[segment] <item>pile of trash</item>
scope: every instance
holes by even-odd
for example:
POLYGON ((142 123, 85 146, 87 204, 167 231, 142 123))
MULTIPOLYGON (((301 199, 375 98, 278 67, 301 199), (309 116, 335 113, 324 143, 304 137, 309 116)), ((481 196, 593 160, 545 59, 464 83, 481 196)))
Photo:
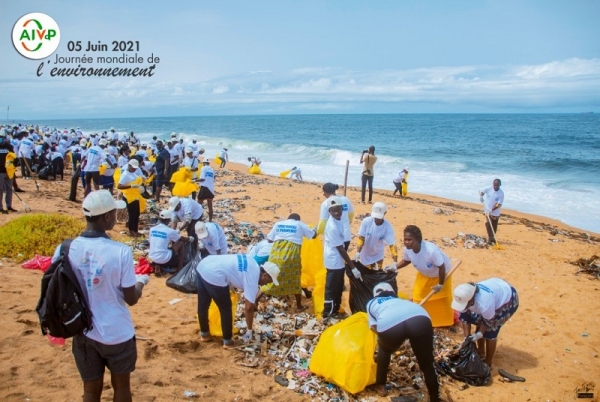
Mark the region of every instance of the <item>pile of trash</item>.
POLYGON ((596 255, 594 255, 590 258, 581 258, 570 263, 577 266, 581 268, 577 272, 577 274, 582 273, 588 274, 597 279, 600 279, 600 258, 596 255))
POLYGON ((455 246, 458 244, 462 243, 463 247, 468 249, 479 248, 488 248, 489 246, 488 242, 487 242, 486 238, 473 234, 465 234, 459 231, 454 239, 447 239, 453 244, 446 244, 445 238, 442 238, 445 244, 455 246))
POLYGON ((447 216, 452 214, 455 212, 451 209, 445 209, 438 207, 437 207, 432 210, 433 214, 439 215, 442 214, 447 216))

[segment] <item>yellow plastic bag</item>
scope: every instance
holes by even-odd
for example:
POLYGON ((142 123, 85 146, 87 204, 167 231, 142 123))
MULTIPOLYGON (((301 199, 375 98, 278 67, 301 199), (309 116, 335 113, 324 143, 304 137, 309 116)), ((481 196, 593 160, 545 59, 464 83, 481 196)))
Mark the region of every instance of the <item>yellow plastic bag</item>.
POLYGON ((254 165, 250 167, 248 171, 251 174, 258 174, 256 175, 262 174, 262 172, 258 165, 254 165))
POLYGON ((187 180, 191 180, 193 177, 192 173, 185 168, 186 167, 181 167, 177 172, 173 173, 173 174, 170 180, 171 183, 186 182, 187 180))
POLYGON ((344 320, 330 327, 323 332, 312 355, 309 368, 312 373, 323 377, 328 381, 337 385, 346 391, 355 394, 364 390, 366 386, 375 383, 376 377, 376 364, 373 358, 377 342, 375 333, 369 329, 367 314, 363 312, 359 312, 344 320))
MULTIPOLYGON (((209 326, 211 335, 220 337, 222 336, 221 319, 219 310, 213 299, 209 307, 209 326)), ((230 291, 230 295, 232 304, 232 319, 233 333, 235 334, 239 332, 239 329, 234 326, 235 318, 237 309, 238 297, 237 293, 230 291)), ((199 326, 199 319, 196 313, 196 317, 199 326)))
POLYGON ((321 239, 317 237, 314 239, 304 239, 302 244, 301 253, 302 268, 301 277, 301 287, 303 288, 316 287, 315 275, 319 272, 325 270, 323 263, 323 245, 321 239))
POLYGON ((405 182, 402 182, 401 188, 402 190, 402 196, 407 196, 408 192, 407 189, 408 184, 407 186, 408 173, 406 173, 404 177, 405 182))
POLYGON ((104 163, 99 166, 99 174, 102 175, 103 175, 106 170, 109 167, 104 163))
MULTIPOLYGON (((315 286, 312 292, 312 297, 314 313, 317 319, 321 319, 324 307, 325 293, 326 277, 327 271, 325 269, 318 271, 315 275, 315 286)), ((340 307, 340 313, 341 311, 341 305, 340 307)))
POLYGON ((215 162, 218 166, 219 165, 222 163, 222 160, 221 160, 219 155, 221 154, 217 153, 217 155, 215 157, 215 162))
POLYGON ((281 178, 285 178, 288 174, 289 175, 292 170, 285 170, 287 171, 280 172, 280 176, 281 178))
POLYGON ((193 183, 189 180, 183 182, 176 182, 173 188, 172 192, 173 196, 185 197, 189 197, 193 192, 199 191, 199 187, 197 183, 193 183))
MULTIPOLYGON (((125 198, 127 203, 130 203, 139 200, 140 212, 141 214, 146 208, 146 199, 142 197, 138 188, 130 188, 128 189, 124 189, 120 190, 125 198)), ((143 180, 142 177, 138 177, 131 183, 141 185, 143 180)))

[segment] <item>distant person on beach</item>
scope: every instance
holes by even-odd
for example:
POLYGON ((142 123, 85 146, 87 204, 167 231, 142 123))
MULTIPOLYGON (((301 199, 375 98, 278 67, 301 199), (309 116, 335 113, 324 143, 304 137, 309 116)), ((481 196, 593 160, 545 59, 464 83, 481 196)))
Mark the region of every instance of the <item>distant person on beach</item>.
POLYGON ((301 300, 301 273, 302 269, 301 256, 302 243, 304 238, 312 239, 317 236, 316 232, 300 220, 300 215, 293 213, 289 215, 287 220, 276 222, 266 239, 273 244, 269 257, 269 261, 276 264, 280 269, 279 281, 281 285, 265 291, 265 294, 276 296, 281 296, 294 295, 296 300, 296 312, 304 311, 307 307, 302 305, 301 300))
POLYGON ((387 396, 388 392, 386 385, 387 376, 391 355, 402 346, 404 342, 408 339, 417 360, 418 368, 422 371, 431 402, 440 402, 438 380, 434 365, 434 333, 431 320, 426 310, 417 304, 407 300, 400 299, 389 283, 382 282, 376 285, 373 290, 373 298, 367 304, 366 308, 368 316, 369 327, 376 333, 378 338, 377 367, 375 391, 382 397, 387 396))
POLYGON ((210 165, 210 159, 204 159, 202 168, 200 172, 200 177, 198 180, 201 186, 198 195, 198 201, 202 206, 206 199, 208 210, 209 222, 212 222, 213 216, 213 201, 215 192, 214 187, 214 171, 210 165))
POLYGON ((423 306, 428 312, 432 320, 434 327, 447 326, 453 325, 454 315, 450 307, 452 300, 452 285, 451 277, 446 279, 446 273, 453 267, 449 258, 438 246, 431 242, 423 241, 421 229, 414 225, 408 225, 404 230, 404 249, 402 259, 399 263, 388 266, 384 269, 392 273, 411 264, 418 270, 413 290, 413 301, 419 304, 433 289, 434 293, 423 306))
POLYGON ((248 160, 251 164, 250 168, 251 167, 257 165, 255 166, 260 166, 261 162, 261 161, 259 158, 255 157, 248 157, 248 160))
MULTIPOLYGON (((336 192, 339 188, 338 185, 328 182, 323 185, 323 194, 326 199, 321 205, 319 222, 317 226, 317 234, 324 234, 325 228, 326 225, 330 216, 328 200, 331 197, 336 196, 336 192)), ((354 214, 354 207, 348 198, 344 196, 337 196, 340 198, 342 205, 342 224, 344 227, 344 246, 347 251, 352 237, 350 226, 353 220, 354 214)))
MULTIPOLYGON (((76 366, 83 381, 84 401, 100 401, 103 389, 105 368, 109 368, 115 401, 131 401, 130 374, 135 370, 137 353, 134 324, 127 306, 134 306, 141 297, 143 288, 150 281, 147 275, 135 275, 134 271, 132 250, 130 246, 109 239, 106 232, 112 230, 116 222, 116 209, 125 207, 124 201, 115 201, 110 193, 104 189, 90 193, 83 201, 82 206, 87 223, 86 230, 78 237, 73 240, 68 255, 69 262, 85 294, 92 314, 93 327, 88 333, 73 336, 72 351, 76 366)), ((59 258, 61 246, 59 245, 54 253, 53 260, 59 258)))
POLYGON ((293 167, 290 173, 290 178, 295 179, 299 181, 303 181, 303 179, 301 173, 301 169, 297 168, 298 167, 293 167))
POLYGON ((155 158, 154 168, 156 172, 156 176, 154 180, 156 187, 154 193, 154 202, 160 202, 160 197, 162 190, 163 186, 169 183, 170 177, 169 179, 170 156, 169 152, 164 148, 163 142, 159 140, 156 144, 157 151, 156 160, 155 158))
POLYGON ((220 168, 224 168, 226 164, 228 161, 228 150, 227 148, 223 148, 220 152, 219 154, 219 158, 221 161, 220 168))
POLYGON ((7 214, 11 211, 16 213, 16 209, 13 209, 12 204, 13 183, 14 173, 14 165, 11 165, 12 169, 12 178, 9 173, 7 163, 9 156, 13 156, 12 159, 13 161, 17 155, 12 152, 13 148, 10 142, 6 141, 6 137, 5 134, 0 138, 0 213, 7 214), (3 208, 3 202, 6 202, 6 209, 3 208))
POLYGON ((252 341, 255 305, 260 293, 260 286, 272 283, 278 287, 279 268, 274 263, 266 262, 260 267, 253 258, 243 254, 235 254, 233 255, 213 255, 201 260, 196 269, 198 274, 196 280, 198 291, 198 318, 200 326, 200 341, 205 342, 213 341, 210 332, 208 310, 213 299, 217 306, 220 314, 224 348, 231 349, 237 347, 233 341, 232 314, 232 306, 230 294, 230 286, 243 291, 244 301, 244 313, 247 330, 243 337, 244 342, 252 341))
POLYGON ((368 150, 362 151, 360 162, 363 166, 362 174, 361 179, 361 202, 364 203, 365 201, 365 195, 367 183, 369 190, 369 195, 368 202, 371 203, 372 201, 373 186, 374 170, 374 165, 378 159, 375 155, 375 146, 370 146, 368 150))
POLYGON ((398 254, 394 230, 390 222, 383 218, 387 212, 387 206, 382 202, 375 202, 373 205, 371 215, 363 219, 358 232, 357 243, 357 253, 354 260, 359 262, 367 268, 373 270, 382 270, 384 267, 383 263, 384 257, 385 246, 388 246, 394 263, 397 263, 398 254))
POLYGON ((501 213, 501 207, 504 201, 504 192, 500 188, 501 184, 501 180, 497 178, 493 182, 492 186, 485 189, 479 192, 480 198, 480 202, 484 203, 484 212, 487 216, 485 225, 488 235, 488 243, 493 246, 496 243, 495 234, 497 234, 499 217, 501 213))
POLYGON ((397 176, 393 179, 393 181, 395 188, 393 195, 396 195, 396 192, 398 192, 400 197, 403 197, 402 186, 403 183, 407 183, 408 169, 406 166, 402 171, 399 172, 397 176))
POLYGON ((108 143, 106 139, 102 139, 98 141, 98 145, 95 145, 88 149, 82 159, 83 168, 82 169, 82 173, 84 173, 85 186, 84 196, 86 196, 92 191, 92 182, 93 180, 94 189, 98 191, 100 183, 100 175, 99 171, 101 163, 106 162, 112 169, 114 166, 107 156, 105 149, 108 143))
POLYGON ((477 344, 478 352, 480 356, 485 358, 485 362, 491 367, 497 344, 497 338, 501 328, 513 315, 519 307, 519 298, 516 290, 507 282, 498 278, 492 278, 476 283, 471 282, 459 285, 454 290, 454 298, 452 304, 452 308, 460 313, 460 320, 462 324, 464 335, 477 344), (475 333, 471 335, 471 325, 475 325, 475 333))

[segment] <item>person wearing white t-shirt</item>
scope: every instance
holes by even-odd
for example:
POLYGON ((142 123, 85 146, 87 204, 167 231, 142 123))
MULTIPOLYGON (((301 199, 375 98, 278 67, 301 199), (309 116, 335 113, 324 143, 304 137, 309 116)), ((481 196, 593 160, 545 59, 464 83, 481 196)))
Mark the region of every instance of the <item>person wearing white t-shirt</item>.
POLYGON ((205 199, 207 201, 209 222, 212 222, 213 214, 213 202, 215 190, 214 189, 214 179, 215 175, 214 171, 210 165, 210 160, 206 159, 203 162, 203 166, 200 172, 200 176, 199 181, 201 185, 200 190, 198 194, 198 201, 202 206, 205 199))
POLYGON ((226 164, 228 161, 228 150, 227 148, 223 148, 220 152, 219 154, 219 158, 221 161, 220 168, 224 168, 226 164))
POLYGON ((273 243, 270 243, 266 238, 254 245, 249 247, 247 251, 247 255, 252 256, 259 265, 261 265, 268 261, 269 256, 272 249, 273 243))
POLYGON ((446 273, 452 268, 452 264, 448 256, 436 245, 428 241, 424 241, 421 231, 416 225, 408 225, 404 230, 404 248, 402 260, 385 268, 385 270, 394 272, 411 264, 418 270, 413 291, 413 302, 418 303, 425 299, 431 291, 435 292, 423 306, 426 310, 431 309, 438 310, 435 314, 430 312, 434 327, 451 326, 454 322, 454 315, 450 306, 452 299, 452 285, 451 277, 446 278, 446 273))
POLYGON ((500 189, 501 183, 501 179, 495 179, 492 186, 485 189, 479 192, 480 198, 480 202, 484 203, 484 212, 486 215, 486 222, 485 224, 488 235, 488 243, 492 245, 496 243, 495 235, 498 229, 498 223, 501 212, 501 207, 504 201, 504 192, 500 189))
POLYGON ((281 285, 271 289, 266 290, 265 294, 276 296, 281 296, 294 295, 296 300, 296 311, 301 312, 308 307, 301 305, 301 273, 302 269, 301 256, 301 250, 303 238, 312 239, 317 236, 316 232, 300 220, 300 216, 295 213, 291 213, 287 220, 276 222, 266 239, 274 244, 270 254, 269 261, 275 263, 280 269, 280 277, 281 285))
POLYGON ((167 210, 162 210, 159 214, 159 224, 151 228, 149 232, 149 244, 150 242, 148 257, 153 263, 155 267, 155 273, 158 276, 162 275, 162 267, 174 268, 178 271, 183 267, 184 257, 183 248, 186 242, 191 241, 188 237, 181 236, 179 231, 173 229, 167 226, 170 222, 173 214, 167 210))
POLYGON ((377 334, 378 342, 376 383, 375 390, 380 396, 385 397, 388 393, 386 386, 387 374, 391 356, 408 339, 417 360, 418 365, 423 374, 431 402, 440 402, 438 380, 434 365, 433 337, 434 333, 431 320, 426 310, 417 304, 407 300, 399 299, 395 291, 389 283, 383 282, 375 285, 373 291, 374 298, 368 302, 366 307, 369 327, 377 334))
POLYGON ((393 179, 393 183, 395 187, 393 194, 394 195, 398 192, 400 197, 402 197, 403 196, 402 191, 402 183, 406 183, 407 178, 408 174, 408 168, 406 167, 401 171, 399 172, 397 176, 393 179))
POLYGON ((32 166, 32 160, 34 148, 34 143, 29 137, 29 133, 24 129, 23 135, 20 141, 19 147, 14 149, 17 151, 21 166, 21 174, 23 178, 30 179, 31 175, 28 166, 32 166))
POLYGON ((354 261, 360 261, 366 268, 374 270, 379 270, 383 269, 383 263, 385 246, 388 246, 394 263, 396 263, 398 255, 394 230, 389 221, 385 220, 384 217, 387 211, 387 206, 382 202, 374 202, 372 209, 371 216, 365 218, 361 223, 358 233, 358 241, 357 254, 354 261))
MULTIPOLYGON (((116 222, 116 208, 125 208, 124 201, 115 201, 107 190, 99 190, 88 195, 83 201, 82 205, 87 224, 86 230, 72 241, 68 254, 68 259, 75 275, 86 297, 92 316, 93 328, 86 333, 73 336, 72 351, 77 368, 83 381, 85 400, 100 401, 104 385, 103 379, 106 367, 110 370, 111 382, 114 393, 114 400, 131 401, 130 375, 135 369, 137 355, 134 326, 127 305, 132 306, 136 304, 142 295, 142 290, 149 280, 147 275, 135 275, 131 247, 125 244, 110 240, 106 232, 112 230, 116 222)), ((61 246, 57 246, 53 259, 59 258, 61 246)))
POLYGON ((193 156, 197 158, 199 156, 199 152, 198 152, 200 148, 199 144, 197 144, 197 140, 198 139, 194 138, 192 139, 192 143, 187 146, 188 147, 192 149, 193 156))
POLYGON ((492 278, 476 283, 471 282, 459 285, 454 290, 454 298, 452 302, 452 308, 460 313, 460 319, 465 337, 470 340, 477 343, 478 352, 480 356, 485 356, 485 362, 491 367, 497 344, 497 339, 500 329, 512 317, 519 307, 519 298, 516 290, 507 282, 498 278, 492 278), (471 325, 475 325, 475 333, 471 335, 471 325))
MULTIPOLYGON (((340 186, 329 182, 324 184, 322 188, 324 197, 326 198, 321 205, 319 222, 317 228, 317 234, 323 234, 327 223, 330 216, 328 203, 328 199, 333 196, 336 196, 336 191, 340 186)), ((354 217, 354 207, 348 198, 344 196, 337 196, 341 199, 343 209, 342 216, 342 223, 344 227, 344 245, 347 252, 352 236, 350 226, 354 217)))
POLYGON ((105 152, 108 142, 104 139, 98 141, 98 145, 94 145, 88 149, 83 158, 82 161, 83 166, 82 171, 84 174, 84 178, 86 185, 84 194, 86 195, 91 192, 92 182, 93 181, 95 191, 99 189, 100 181, 100 176, 99 172, 100 166, 105 161, 112 169, 115 166, 109 161, 105 152))
POLYGON ((117 159, 111 154, 107 154, 107 159, 112 163, 113 167, 107 166, 103 173, 100 177, 100 184, 103 188, 107 190, 113 195, 114 189, 114 179, 115 167, 117 167, 117 159))
POLYGON ((195 226, 198 221, 201 220, 204 211, 203 207, 194 200, 187 198, 171 197, 168 202, 169 209, 172 213, 171 227, 176 228, 178 223, 181 222, 180 231, 186 229, 188 236, 195 238, 192 245, 194 255, 198 249, 198 237, 195 231, 195 226))
POLYGON ((198 273, 196 280, 198 291, 198 316, 201 334, 201 341, 207 342, 212 340, 210 333, 208 313, 210 303, 214 300, 219 310, 220 314, 224 348, 231 348, 235 347, 232 337, 232 307, 230 295, 230 286, 242 290, 245 301, 244 312, 247 330, 243 337, 244 342, 252 340, 255 304, 260 292, 259 287, 271 283, 278 287, 278 280, 279 268, 274 263, 266 262, 260 267, 254 259, 244 254, 235 254, 233 255, 213 255, 201 260, 196 269, 198 273))
POLYGON ((222 228, 218 224, 211 222, 206 223, 201 221, 196 223, 195 227, 195 231, 202 246, 201 255, 203 259, 209 255, 216 255, 227 254, 228 250, 227 238, 222 228))
POLYGON ((345 247, 344 226, 342 222, 343 208, 342 200, 336 196, 332 196, 327 199, 330 216, 325 227, 324 238, 324 265, 327 270, 325 290, 325 298, 323 314, 323 318, 338 314, 340 306, 344 283, 344 279, 345 263, 349 266, 353 274, 357 278, 361 278, 360 273, 348 255, 345 247))
POLYGON ((293 167, 290 173, 290 178, 300 181, 304 181, 303 180, 301 172, 301 169, 297 167, 293 167))

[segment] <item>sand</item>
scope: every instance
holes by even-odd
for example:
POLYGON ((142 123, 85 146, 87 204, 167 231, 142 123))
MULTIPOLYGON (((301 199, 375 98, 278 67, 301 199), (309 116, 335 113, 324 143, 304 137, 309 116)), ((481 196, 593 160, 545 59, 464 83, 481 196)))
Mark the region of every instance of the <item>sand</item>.
MULTIPOLYGON (((403 199, 391 197, 391 192, 376 191, 374 201, 384 201, 390 207, 387 216, 395 229, 398 245, 401 246, 403 228, 410 223, 420 227, 426 240, 436 241, 451 258, 459 258, 463 263, 454 275, 454 284, 496 277, 504 278, 518 290, 521 302, 519 310, 501 330, 491 384, 480 388, 470 387, 461 391, 458 383, 446 385, 442 389, 453 401, 562 401, 574 399, 576 388, 587 382, 595 382, 600 388, 600 316, 597 312, 600 296, 600 282, 585 275, 575 275, 578 268, 568 262, 600 254, 599 235, 590 232, 591 240, 581 231, 541 217, 506 210, 500 222, 498 239, 504 250, 466 248, 445 246, 442 237, 453 238, 460 232, 485 236, 484 217, 479 206, 415 194, 403 199), (498 367, 526 378, 526 383, 504 383, 499 381, 498 367), (434 208, 440 208, 452 214, 434 214, 434 208)), ((235 360, 239 352, 225 351, 216 343, 200 344, 195 318, 196 296, 188 297, 165 286, 165 278, 152 277, 139 304, 130 308, 139 339, 137 369, 132 375, 132 389, 135 401, 170 401, 185 400, 184 391, 192 391, 208 400, 241 401, 266 400, 293 401, 310 400, 307 396, 282 388, 260 370, 236 366, 235 360), (182 302, 171 305, 169 300, 182 297, 182 302)), ((18 263, 2 259, 3 280, 0 284, 0 304, 3 317, 0 338, 0 401, 69 401, 82 399, 82 384, 73 361, 68 340, 65 347, 52 346, 41 334, 34 309, 38 299, 41 272, 22 269, 18 263)), ((246 195, 245 208, 234 214, 236 220, 254 223, 284 219, 292 212, 298 212, 306 223, 317 223, 322 195, 320 184, 292 182, 288 179, 263 176, 260 184, 220 187, 223 178, 217 177, 217 197, 239 198, 246 195), (260 208, 280 204, 271 210, 260 208)), ((21 186, 27 191, 20 196, 36 212, 57 212, 81 217, 80 204, 65 201, 69 183, 40 181, 41 191, 36 192, 33 181, 20 180, 21 186)), ((410 266, 398 272, 399 289, 410 295, 416 271, 410 266)), ((370 206, 359 204, 360 195, 356 189, 349 189, 348 194, 359 216, 370 212, 370 206)), ((24 209, 16 197, 13 206, 22 212, 0 216, 0 224, 21 215, 24 209)), ((103 400, 112 400, 112 391, 106 375, 103 400)), ((376 394, 368 389, 357 396, 377 400, 376 394)), ((125 226, 120 222, 111 235, 116 239, 125 226)), ((226 168, 246 171, 247 167, 230 163, 226 168)), ((344 172, 334 172, 331 180, 340 182, 344 172)), ((361 219, 355 219, 352 226, 353 233, 357 232, 361 219)), ((459 343, 462 336, 444 330, 459 343)))

